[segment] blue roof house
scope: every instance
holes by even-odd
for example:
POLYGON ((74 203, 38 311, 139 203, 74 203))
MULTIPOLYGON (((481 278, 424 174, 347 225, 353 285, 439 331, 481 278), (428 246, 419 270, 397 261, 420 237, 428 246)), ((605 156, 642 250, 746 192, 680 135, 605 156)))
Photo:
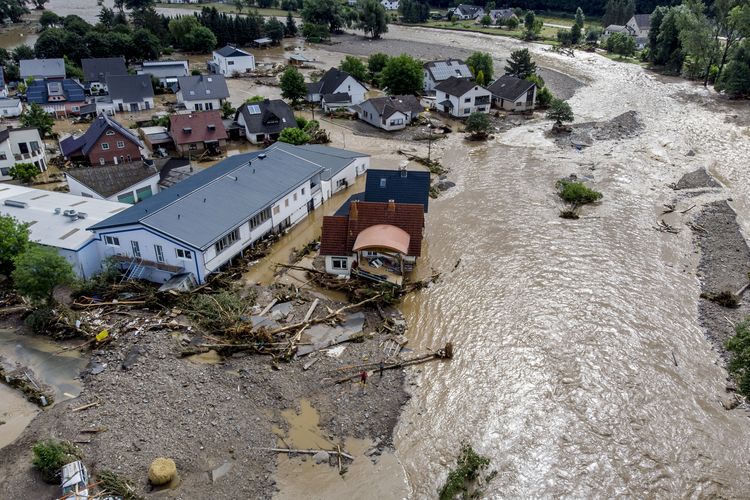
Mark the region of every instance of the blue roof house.
POLYGON ((78 81, 70 79, 42 79, 30 82, 27 88, 27 101, 30 103, 35 103, 41 106, 46 112, 61 116, 66 116, 69 114, 80 115, 80 109, 85 103, 85 93, 84 88, 78 81))

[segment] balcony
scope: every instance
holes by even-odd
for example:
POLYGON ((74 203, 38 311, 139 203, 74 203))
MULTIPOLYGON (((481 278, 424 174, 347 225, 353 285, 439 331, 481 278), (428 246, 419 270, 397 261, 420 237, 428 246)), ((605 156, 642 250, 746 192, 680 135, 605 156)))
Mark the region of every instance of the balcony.
POLYGON ((490 104, 490 96, 477 96, 479 97, 475 97, 475 101, 474 102, 475 106, 479 106, 488 105, 490 104))
POLYGON ((28 160, 32 159, 36 159, 43 155, 43 151, 41 149, 31 150, 31 153, 13 154, 16 161, 28 160))

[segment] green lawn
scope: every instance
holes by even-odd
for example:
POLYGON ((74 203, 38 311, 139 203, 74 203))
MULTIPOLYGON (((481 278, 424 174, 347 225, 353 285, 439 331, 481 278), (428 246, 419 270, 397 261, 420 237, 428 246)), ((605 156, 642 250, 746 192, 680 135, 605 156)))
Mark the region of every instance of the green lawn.
MULTIPOLYGON (((215 3, 189 4, 179 4, 157 3, 157 7, 184 9, 194 11, 200 11, 203 7, 216 8, 219 12, 234 13, 238 12, 235 6, 231 4, 215 3)), ((244 8, 241 13, 248 13, 251 11, 256 11, 263 16, 267 16, 286 17, 287 13, 288 12, 281 9, 263 8, 254 8, 250 9, 244 8)), ((292 12, 292 16, 299 17, 299 13, 295 12, 292 12)))

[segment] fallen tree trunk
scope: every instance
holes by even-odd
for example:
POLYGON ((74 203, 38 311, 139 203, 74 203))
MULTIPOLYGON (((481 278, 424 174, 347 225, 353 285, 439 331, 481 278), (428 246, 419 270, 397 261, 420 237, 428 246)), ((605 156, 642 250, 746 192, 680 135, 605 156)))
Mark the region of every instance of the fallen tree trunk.
POLYGON ((287 453, 310 454, 312 455, 323 452, 340 456, 348 459, 353 461, 354 457, 347 453, 335 450, 306 450, 302 449, 280 448, 275 448, 257 447, 254 449, 270 451, 287 453))
MULTIPOLYGON (((448 342, 443 349, 440 349, 436 352, 408 359, 400 362, 384 365, 382 369, 385 370, 390 370, 407 366, 418 364, 437 359, 452 359, 453 353, 453 348, 452 343, 448 342)), ((357 366, 358 373, 335 381, 334 384, 336 385, 353 380, 361 376, 361 372, 359 370, 372 365, 372 362, 358 367, 357 366)))

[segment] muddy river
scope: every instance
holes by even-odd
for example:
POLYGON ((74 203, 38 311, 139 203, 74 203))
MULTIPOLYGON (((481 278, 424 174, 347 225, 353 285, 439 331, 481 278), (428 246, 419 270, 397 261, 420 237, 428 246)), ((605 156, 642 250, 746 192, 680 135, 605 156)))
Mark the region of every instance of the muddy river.
MULTIPOLYGON (((666 186, 684 173, 705 165, 726 181, 746 234, 750 228, 750 180, 747 106, 721 103, 710 92, 690 83, 661 79, 636 66, 577 51, 574 59, 533 47, 538 64, 570 75, 586 83, 570 100, 578 121, 609 119, 631 109, 637 111, 646 128, 639 137, 616 142, 599 142, 582 151, 558 148, 543 135, 550 124, 540 120, 516 128, 484 144, 468 144, 457 134, 435 145, 457 186, 431 205, 426 231, 427 247, 419 269, 446 271, 440 283, 409 298, 403 306, 409 322, 410 348, 436 348, 451 340, 458 354, 452 362, 427 364, 414 372, 416 386, 396 431, 396 448, 413 498, 434 498, 464 440, 491 458, 498 473, 486 494, 493 497, 672 497, 744 497, 750 487, 750 418, 740 411, 726 412, 719 403, 727 374, 698 326, 696 256, 688 230, 676 235, 651 230, 663 203, 671 202, 675 193, 666 186), (555 180, 571 173, 589 176, 605 197, 600 206, 586 209, 579 221, 560 220, 553 190, 555 180)), ((433 44, 438 58, 442 45, 488 51, 500 60, 520 44, 512 40, 470 34, 392 27, 385 40, 433 44)), ((50 5, 64 15, 80 5, 91 13, 93 2, 53 0, 50 5)), ((369 139, 359 138, 350 148, 364 147, 397 161, 397 156, 369 139)), ((401 483, 390 470, 382 480, 401 483)))

